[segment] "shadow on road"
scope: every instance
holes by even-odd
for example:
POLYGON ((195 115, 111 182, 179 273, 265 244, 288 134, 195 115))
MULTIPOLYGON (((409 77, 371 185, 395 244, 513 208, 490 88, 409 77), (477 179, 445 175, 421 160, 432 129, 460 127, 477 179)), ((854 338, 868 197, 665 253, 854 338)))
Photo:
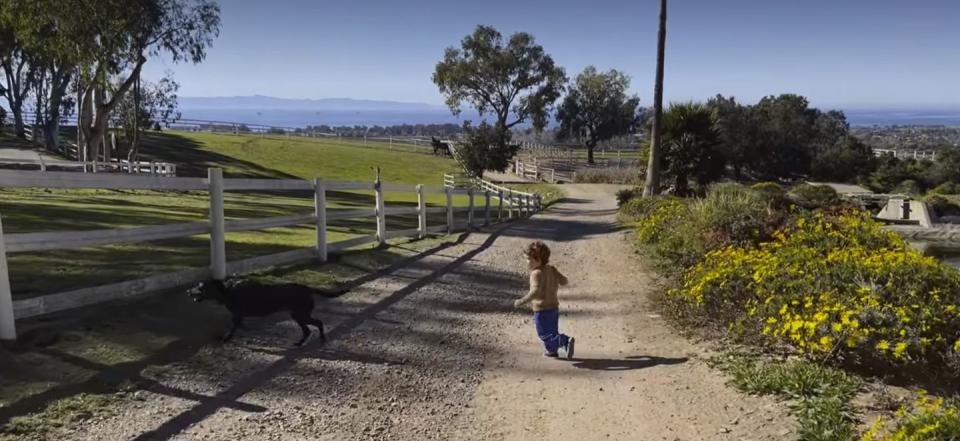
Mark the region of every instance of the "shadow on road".
POLYGON ((665 358, 653 356, 631 356, 621 359, 574 359, 573 367, 592 370, 621 371, 641 369, 662 365, 672 365, 681 364, 687 362, 689 358, 665 358))

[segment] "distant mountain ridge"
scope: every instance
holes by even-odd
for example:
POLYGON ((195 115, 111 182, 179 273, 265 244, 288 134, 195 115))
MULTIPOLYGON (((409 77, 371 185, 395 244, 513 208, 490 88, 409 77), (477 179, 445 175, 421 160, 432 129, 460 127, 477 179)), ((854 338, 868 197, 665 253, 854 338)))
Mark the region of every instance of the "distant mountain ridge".
POLYGON ((446 109, 444 106, 422 103, 379 100, 370 100, 346 98, 299 99, 283 98, 259 95, 248 96, 214 97, 179 97, 178 102, 180 107, 184 109, 228 109, 287 110, 309 110, 322 111, 326 110, 349 111, 411 111, 415 112, 432 111, 440 111, 446 109))

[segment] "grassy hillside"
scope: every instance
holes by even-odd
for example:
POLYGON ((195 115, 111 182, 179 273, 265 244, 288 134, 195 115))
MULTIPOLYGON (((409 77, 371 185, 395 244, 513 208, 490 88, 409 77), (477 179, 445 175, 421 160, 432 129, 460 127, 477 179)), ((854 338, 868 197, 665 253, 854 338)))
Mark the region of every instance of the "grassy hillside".
POLYGON ((413 154, 399 148, 391 150, 389 144, 302 138, 292 136, 288 138, 281 135, 240 135, 193 132, 166 132, 148 134, 141 149, 143 157, 153 160, 179 163, 178 174, 186 176, 206 176, 206 167, 223 167, 227 177, 295 177, 309 179, 320 177, 329 180, 374 181, 373 167, 381 167, 383 181, 414 184, 442 185, 442 173, 458 169, 456 163, 450 159, 426 154, 413 154))

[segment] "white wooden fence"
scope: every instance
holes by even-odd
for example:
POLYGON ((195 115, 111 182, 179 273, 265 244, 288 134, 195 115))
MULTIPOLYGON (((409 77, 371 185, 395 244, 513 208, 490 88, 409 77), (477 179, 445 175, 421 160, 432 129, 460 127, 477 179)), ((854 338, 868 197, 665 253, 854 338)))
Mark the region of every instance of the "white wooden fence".
POLYGON ((536 158, 526 161, 517 157, 512 170, 516 175, 537 181, 543 181, 552 183, 565 182, 574 182, 576 177, 576 171, 562 171, 555 168, 539 166, 536 158))
MULTIPOLYGON (((483 194, 485 201, 485 211, 489 219, 491 198, 498 200, 497 213, 498 219, 504 217, 504 210, 506 209, 506 217, 511 218, 518 216, 524 217, 542 210, 542 197, 538 194, 519 191, 506 187, 499 186, 488 181, 480 179, 472 179, 468 184, 467 193, 470 197, 470 208, 474 206, 473 199, 475 194, 483 194)), ((444 186, 448 189, 460 188, 462 180, 458 179, 456 175, 450 174, 444 174, 444 186)))
POLYGON ((115 162, 92 162, 53 160, 46 160, 41 159, 0 159, 0 166, 7 165, 30 166, 38 167, 40 172, 46 172, 48 168, 79 171, 96 173, 101 172, 114 172, 136 174, 145 174, 171 177, 176 175, 176 165, 172 163, 161 162, 135 161, 120 160, 115 162))
POLYGON ((528 193, 513 192, 504 197, 503 189, 478 193, 471 189, 443 188, 374 182, 339 182, 322 180, 223 179, 221 169, 210 168, 207 178, 167 178, 155 176, 88 174, 64 172, 0 171, 0 188, 131 189, 183 191, 207 191, 209 195, 209 221, 121 229, 4 234, 0 215, 0 340, 16 339, 16 320, 190 284, 210 278, 224 279, 227 274, 244 273, 310 259, 327 260, 329 254, 374 242, 382 244, 389 238, 412 236, 421 238, 430 233, 450 233, 516 217, 530 216, 540 209, 539 196, 528 193), (6 258, 7 253, 55 250, 193 236, 210 233, 210 266, 203 268, 194 268, 133 280, 14 301, 9 281, 9 269, 6 258), (224 192, 249 190, 292 191, 312 191, 314 195, 314 212, 289 216, 233 220, 224 220, 224 192), (312 247, 230 262, 226 261, 225 233, 302 225, 315 224, 316 244, 312 247), (376 218, 376 233, 331 243, 327 242, 327 222, 337 219, 376 218), (375 194, 375 206, 367 208, 331 211, 327 209, 326 197, 329 190, 372 190, 375 194), (384 200, 385 192, 416 192, 418 202, 416 207, 386 207, 384 200), (386 215, 417 214, 418 228, 391 232, 387 227, 386 215), (427 207, 425 196, 428 192, 446 195, 446 207, 427 207), (446 212, 446 224, 427 226, 427 216, 446 212), (469 195, 469 208, 454 208, 453 199, 456 194, 469 195), (483 221, 476 220, 476 212, 481 210, 474 201, 478 195, 483 199, 483 221), (467 222, 455 223, 453 213, 467 211, 467 222), (500 202, 495 218, 491 206, 491 199, 497 197, 500 202), (504 204, 509 209, 504 217, 504 204))

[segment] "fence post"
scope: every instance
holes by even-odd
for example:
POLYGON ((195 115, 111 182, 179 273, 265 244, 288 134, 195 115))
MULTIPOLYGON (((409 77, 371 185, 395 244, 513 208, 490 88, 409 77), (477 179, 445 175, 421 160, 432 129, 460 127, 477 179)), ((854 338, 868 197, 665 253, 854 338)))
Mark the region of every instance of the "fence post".
POLYGON ((551 170, 551 183, 556 183, 556 178, 555 173, 556 169, 554 168, 552 169, 551 170))
POLYGON ((474 191, 471 187, 468 191, 468 197, 469 201, 468 206, 468 214, 467 219, 468 229, 472 229, 474 225, 474 206, 475 208, 474 199, 474 191))
POLYGON ((485 198, 485 215, 484 226, 490 225, 491 215, 491 205, 490 201, 491 197, 491 193, 489 190, 485 190, 484 194, 485 198))
POLYGON ((322 178, 314 178, 315 196, 316 233, 316 246, 319 260, 325 263, 328 259, 326 229, 326 185, 322 178))
POLYGON ((503 220, 503 193, 502 189, 498 189, 498 222, 503 220))
POLYGON ((447 224, 447 228, 448 234, 452 234, 454 227, 454 222, 452 196, 452 188, 445 188, 446 198, 446 206, 447 224))
POLYGON ((535 197, 536 203, 536 211, 538 212, 542 211, 542 196, 539 194, 538 193, 535 197))
POLYGON ((426 203, 424 195, 424 189, 422 184, 416 186, 418 201, 418 237, 421 239, 425 237, 427 232, 427 216, 426 203))
POLYGON ((377 233, 378 244, 383 245, 386 240, 385 213, 385 208, 383 192, 379 175, 379 171, 378 169, 377 177, 374 186, 376 197, 375 201, 376 205, 377 233))
POLYGON ((0 219, 0 340, 4 340, 11 341, 16 339, 15 317, 13 308, 12 297, 12 292, 9 281, 9 273, 6 255, 2 225, 2 219, 0 219))
POLYGON ((209 168, 208 173, 210 221, 211 226, 210 240, 211 262, 211 275, 214 280, 224 280, 226 276, 225 228, 224 207, 224 199, 222 169, 216 168, 209 168))

